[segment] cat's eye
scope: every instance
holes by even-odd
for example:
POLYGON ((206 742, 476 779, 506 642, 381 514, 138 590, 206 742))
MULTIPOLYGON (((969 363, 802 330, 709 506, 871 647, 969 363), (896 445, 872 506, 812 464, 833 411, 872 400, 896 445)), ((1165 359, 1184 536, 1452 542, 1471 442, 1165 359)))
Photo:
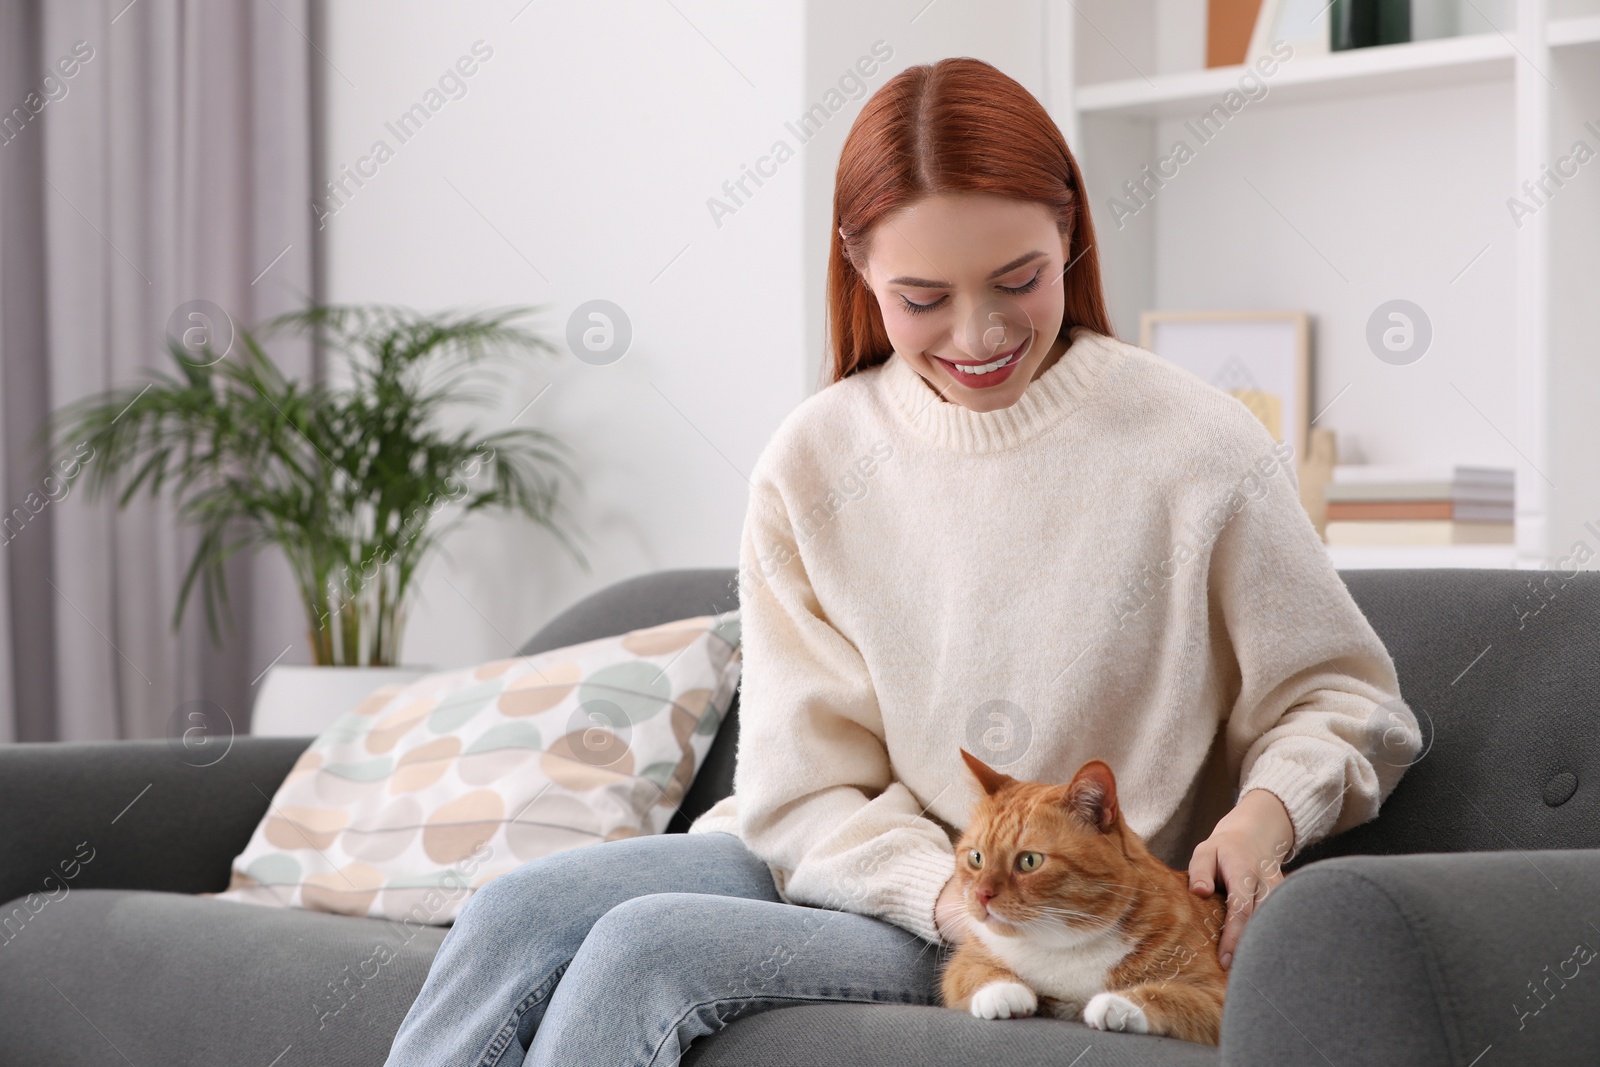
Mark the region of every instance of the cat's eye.
POLYGON ((1031 851, 1020 854, 1017 861, 1017 866, 1020 871, 1029 872, 1037 869, 1043 861, 1043 855, 1038 852, 1031 851))
POLYGON ((982 867, 982 856, 979 850, 975 849, 969 849, 968 856, 969 866, 975 869, 982 867))

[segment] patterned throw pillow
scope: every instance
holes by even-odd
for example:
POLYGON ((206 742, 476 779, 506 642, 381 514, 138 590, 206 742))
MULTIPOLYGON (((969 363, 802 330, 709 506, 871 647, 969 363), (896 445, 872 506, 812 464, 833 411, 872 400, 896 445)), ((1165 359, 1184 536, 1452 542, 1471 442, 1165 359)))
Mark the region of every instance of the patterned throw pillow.
POLYGON ((285 778, 244 852, 235 861, 224 899, 432 924, 450 923, 477 887, 525 862, 554 852, 664 830, 701 764, 734 697, 741 669, 738 611, 674 622, 538 654, 425 676, 406 686, 381 689, 319 736, 285 778))

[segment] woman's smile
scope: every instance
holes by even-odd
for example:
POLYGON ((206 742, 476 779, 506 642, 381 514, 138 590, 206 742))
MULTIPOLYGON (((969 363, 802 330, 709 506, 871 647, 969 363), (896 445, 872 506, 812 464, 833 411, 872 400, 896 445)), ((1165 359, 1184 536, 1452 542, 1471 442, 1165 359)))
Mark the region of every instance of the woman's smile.
POLYGON ((981 361, 967 360, 957 361, 929 354, 931 359, 944 366, 952 379, 959 384, 972 388, 985 388, 1003 383, 1023 360, 1031 348, 1032 334, 1008 351, 988 360, 981 361))

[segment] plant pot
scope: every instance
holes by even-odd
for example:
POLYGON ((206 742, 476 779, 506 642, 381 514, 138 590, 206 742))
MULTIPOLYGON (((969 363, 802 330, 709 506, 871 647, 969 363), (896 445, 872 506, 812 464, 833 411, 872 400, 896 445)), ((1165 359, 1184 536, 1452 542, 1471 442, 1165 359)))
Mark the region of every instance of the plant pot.
POLYGON ((406 684, 434 670, 427 667, 278 666, 271 668, 259 684, 260 689, 253 707, 250 733, 255 736, 310 736, 320 734, 341 716, 350 711, 375 690, 388 685, 406 684))

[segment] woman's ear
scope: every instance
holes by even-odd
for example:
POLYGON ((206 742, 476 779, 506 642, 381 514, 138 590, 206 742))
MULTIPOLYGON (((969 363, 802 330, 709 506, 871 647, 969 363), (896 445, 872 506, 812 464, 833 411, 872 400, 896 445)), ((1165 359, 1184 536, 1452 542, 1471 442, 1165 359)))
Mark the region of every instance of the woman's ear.
POLYGON ((856 261, 849 248, 848 239, 841 225, 838 229, 841 242, 841 251, 846 261, 855 271, 862 283, 871 292, 872 287, 867 275, 867 271, 864 266, 856 261))
POLYGON ((857 274, 860 279, 862 284, 870 293, 874 292, 872 284, 867 271, 863 266, 854 266, 853 260, 852 264, 855 268, 857 274))

